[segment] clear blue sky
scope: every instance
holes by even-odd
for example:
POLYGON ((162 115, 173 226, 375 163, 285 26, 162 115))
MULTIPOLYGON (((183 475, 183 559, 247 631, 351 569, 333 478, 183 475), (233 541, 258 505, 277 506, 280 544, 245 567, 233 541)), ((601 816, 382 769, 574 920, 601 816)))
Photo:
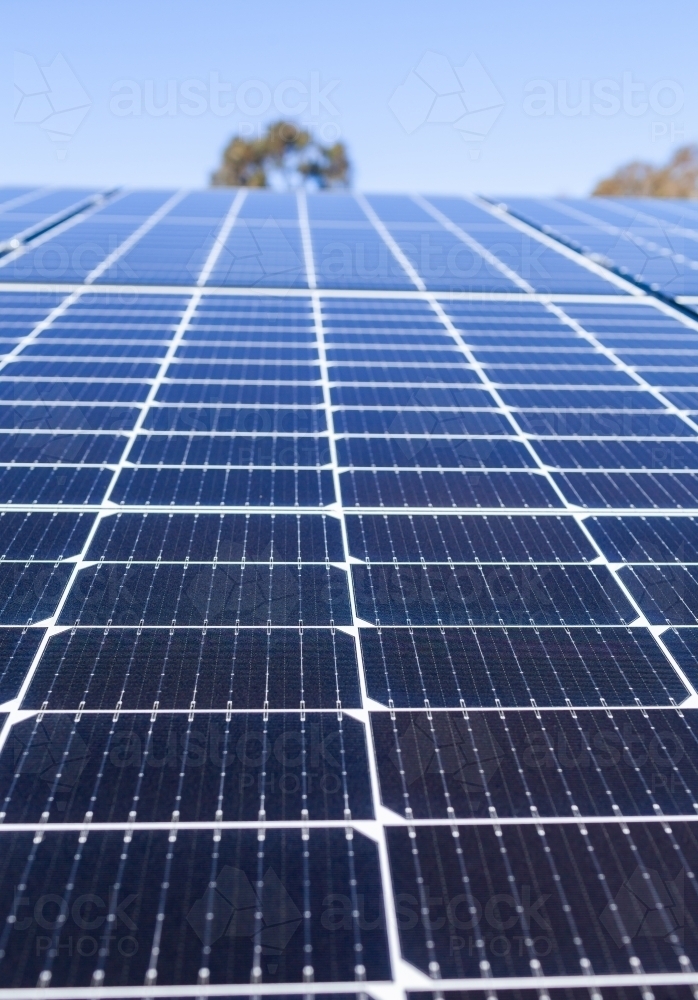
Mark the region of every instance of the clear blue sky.
POLYGON ((355 183, 364 190, 383 191, 586 194, 596 179, 633 156, 662 162, 681 141, 698 140, 698 65, 695 44, 698 15, 695 0, 615 0, 532 0, 526 3, 515 0, 355 0, 346 4, 309 0, 196 0, 0 0, 0 182, 90 185, 205 186, 229 136, 239 128, 256 129, 285 105, 299 109, 297 116, 330 138, 338 134, 348 145, 356 166, 355 183), (470 120, 485 138, 465 140, 453 120, 462 99, 467 109, 502 106, 487 132, 490 112, 470 120), (54 142, 36 120, 47 116, 44 87, 63 116, 54 123, 72 137, 54 142), (419 77, 409 77, 428 51, 442 57, 421 73, 442 89, 442 101, 419 77), (486 87, 480 70, 458 78, 447 67, 461 68, 474 55, 494 86, 486 87), (174 81, 173 113, 152 114, 166 105, 168 81, 174 81), (20 82, 25 94, 18 112, 12 82, 20 82), (31 57, 13 70, 15 52, 31 57), (226 88, 212 96, 211 76, 226 88), (447 121, 419 123, 429 112, 447 121), (547 98, 527 107, 526 99, 538 94, 547 98), (251 105, 270 104, 260 116, 251 105))

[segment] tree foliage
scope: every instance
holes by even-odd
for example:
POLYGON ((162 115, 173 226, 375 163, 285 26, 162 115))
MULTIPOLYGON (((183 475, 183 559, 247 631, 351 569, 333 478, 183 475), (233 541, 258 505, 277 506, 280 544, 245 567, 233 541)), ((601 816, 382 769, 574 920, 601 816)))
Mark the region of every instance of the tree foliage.
POLYGON ((234 186, 263 188, 271 186, 290 189, 306 185, 323 189, 348 186, 350 166, 345 145, 339 141, 327 147, 318 142, 309 131, 292 122, 282 120, 269 125, 265 133, 257 139, 248 140, 239 135, 233 137, 224 151, 221 165, 211 178, 212 186, 234 186))
POLYGON ((596 196, 639 196, 678 198, 698 198, 698 145, 689 145, 679 149, 664 167, 656 167, 643 161, 633 161, 617 170, 614 174, 598 183, 592 193, 596 196))

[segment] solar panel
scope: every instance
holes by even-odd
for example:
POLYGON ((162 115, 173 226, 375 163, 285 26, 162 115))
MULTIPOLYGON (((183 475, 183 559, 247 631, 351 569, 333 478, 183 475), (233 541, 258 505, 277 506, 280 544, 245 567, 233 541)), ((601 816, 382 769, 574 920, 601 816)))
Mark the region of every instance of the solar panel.
MULTIPOLYGON (((211 192, 121 191, 100 195, 0 256, 0 996, 294 996, 507 998, 682 1000, 698 988, 696 908, 698 785, 698 321, 650 288, 593 259, 596 236, 636 212, 618 245, 638 247, 638 226, 675 227, 676 206, 562 202, 512 202, 510 209, 467 198, 299 194, 219 189, 211 192), (576 251, 565 219, 585 227, 588 255, 576 251)), ((65 211, 78 194, 1 189, 0 228, 23 214, 65 211)))
POLYGON ((518 216, 593 258, 602 260, 618 271, 652 290, 661 292, 675 300, 689 304, 698 304, 698 214, 688 201, 668 199, 630 198, 551 199, 506 198, 507 207, 518 216))

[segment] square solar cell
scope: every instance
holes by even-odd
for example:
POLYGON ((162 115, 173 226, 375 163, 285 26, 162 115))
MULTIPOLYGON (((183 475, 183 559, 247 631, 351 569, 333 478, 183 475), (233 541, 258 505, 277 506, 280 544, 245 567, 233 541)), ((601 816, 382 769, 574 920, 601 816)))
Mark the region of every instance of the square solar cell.
POLYGON ((269 820, 301 820, 305 813, 313 820, 344 820, 347 808, 355 819, 372 817, 365 738, 360 722, 338 713, 313 713, 302 720, 299 714, 275 713, 265 719, 262 715, 200 713, 190 717, 159 712, 153 720, 149 714, 84 714, 78 722, 65 713, 46 714, 15 726, 0 756, 0 793, 2 817, 6 822, 37 822, 46 811, 54 822, 81 822, 89 809, 95 822, 127 822, 131 813, 142 822, 169 822, 175 809, 183 822, 212 822, 217 819, 256 821, 259 817, 261 795, 269 820))
POLYGON ((125 504, 171 506, 249 506, 322 507, 335 501, 332 473, 328 470, 314 469, 262 469, 251 467, 243 468, 189 469, 175 468, 143 468, 122 470, 109 498, 115 502, 125 504))
POLYGON ((351 625, 346 573, 333 566, 246 565, 202 564, 193 566, 165 564, 109 564, 83 569, 77 574, 60 615, 62 624, 103 625, 155 625, 168 626, 245 625, 351 625))
POLYGON ((650 564, 623 567, 620 571, 619 576, 628 589, 647 618, 653 624, 672 624, 691 625, 698 622, 698 568, 684 565, 671 565, 665 566, 650 564))
POLYGON ((623 624, 634 620, 638 616, 606 567, 552 564, 524 565, 446 565, 440 564, 396 565, 352 566, 352 575, 358 616, 365 621, 388 625, 552 625, 623 624))
MULTIPOLYGON (((234 405, 239 404, 251 406, 281 405, 286 406, 312 406, 322 403, 322 391, 320 386, 300 383, 295 384, 257 383, 234 383, 197 381, 165 382, 159 387, 156 398, 158 402, 171 403, 200 403, 208 405, 234 405)), ((0 395, 3 390, 0 384, 0 395)))
POLYGON ((606 410, 596 412, 585 410, 517 410, 516 415, 517 424, 528 434, 555 437, 579 436, 666 437, 684 437, 693 436, 693 429, 677 415, 657 411, 640 413, 623 410, 612 411, 606 410))
POLYGON ((240 466, 307 466, 311 467, 330 464, 329 442, 326 437, 259 435, 224 435, 138 435, 128 453, 128 460, 139 465, 240 466))
POLYGON ((375 562, 417 562, 423 559, 433 562, 532 562, 558 560, 566 562, 585 562, 596 558, 596 553, 573 518, 556 516, 542 517, 469 515, 452 515, 360 515, 346 517, 349 550, 354 557, 375 562))
POLYGON ((68 564, 29 562, 4 562, 0 563, 0 625, 26 625, 40 622, 54 614, 71 575, 72 567, 68 564))
POLYGON ((80 629, 64 631, 50 639, 22 704, 38 709, 77 711, 82 702, 84 709, 162 711, 196 708, 227 711, 228 706, 245 710, 282 709, 321 708, 336 710, 338 703, 346 707, 360 706, 359 686, 354 640, 340 630, 304 628, 302 633, 296 629, 220 629, 138 629, 80 629))
POLYGON ((382 704, 422 709, 426 704, 441 707, 493 707, 498 705, 528 707, 534 702, 541 706, 586 705, 666 705, 685 700, 689 692, 650 633, 644 629, 594 628, 497 628, 403 628, 361 629, 361 642, 369 695, 382 704))
POLYGON ((589 517, 585 523, 608 559, 613 562, 661 563, 682 562, 698 562, 698 524, 693 517, 609 517, 589 517))
POLYGON ((94 522, 94 517, 80 513, 24 513, 9 511, 0 513, 0 534, 3 540, 0 555, 6 560, 56 560, 70 558, 80 554, 94 522))
POLYGON ((18 400, 36 403, 50 404, 56 402, 65 403, 139 403, 147 398, 150 386, 136 381, 124 382, 102 382, 88 376, 88 381, 74 379, 67 381, 63 378, 38 380, 33 379, 13 380, 0 376, 0 399, 11 401, 18 400))
POLYGON ((44 467, 12 465, 0 467, 0 503, 11 504, 33 504, 38 503, 47 505, 100 503, 104 497, 113 475, 112 471, 102 468, 88 468, 65 465, 44 467))
POLYGON ((4 628, 0 629, 0 704, 16 697, 44 636, 44 630, 36 628, 4 628))
POLYGON ((237 432, 248 433, 254 432, 271 433, 321 433, 327 429, 325 411, 309 408, 297 409, 214 406, 191 406, 164 406, 150 407, 143 423, 143 428, 158 431, 189 431, 227 433, 237 432))
POLYGON ((604 711, 480 711, 399 713, 393 720, 388 712, 371 714, 383 804, 407 818, 488 818, 494 808, 498 817, 652 815, 659 810, 668 815, 692 814, 697 810, 698 719, 696 711, 654 710, 615 710, 609 715, 604 711))
POLYGON ((540 441, 535 444, 536 451, 547 465, 570 469, 619 469, 642 470, 647 469, 666 470, 670 469, 698 471, 698 444, 694 442, 674 441, 569 441, 560 441, 540 441))
POLYGON ((492 508, 515 509, 561 507, 561 501, 546 479, 536 472, 483 472, 447 471, 401 472, 352 470, 342 473, 340 478, 345 506, 350 507, 411 507, 492 508))
POLYGON ((672 824, 670 833, 654 822, 623 828, 618 823, 575 825, 460 827, 455 838, 448 827, 419 827, 411 838, 406 828, 387 828, 394 891, 402 907, 400 935, 402 955, 426 973, 435 961, 443 978, 513 977, 579 975, 582 968, 597 974, 631 973, 638 961, 647 972, 679 972, 698 950, 698 930, 692 916, 697 845, 693 823, 672 824), (430 922, 427 929, 417 915, 428 899, 430 922))
POLYGON ((86 558, 110 561, 154 561, 160 559, 167 561, 224 562, 318 562, 343 562, 344 556, 340 523, 335 517, 279 514, 150 514, 120 513, 115 516, 102 518, 86 558))
POLYGON ((356 434, 431 435, 511 435, 512 427, 503 414, 485 410, 469 410, 383 409, 337 409, 333 415, 334 430, 338 433, 356 434))
POLYGON ((666 629, 662 634, 662 641, 676 661, 688 680, 694 688, 698 688, 698 630, 688 627, 666 629))
POLYGON ((584 507, 625 509, 638 508, 695 508, 698 501, 698 477, 692 473, 655 472, 651 473, 601 472, 567 472, 554 474, 554 478, 570 501, 584 507))
POLYGON ((260 848, 256 831, 223 831, 215 841, 209 832, 182 830, 173 843, 165 831, 136 831, 126 845, 121 832, 96 832, 80 844, 77 833, 49 833, 36 849, 30 833, 4 834, 1 895, 8 915, 16 916, 2 942, 1 984, 11 990, 35 984, 46 963, 43 926, 24 914, 45 906, 47 924, 64 900, 69 914, 56 931, 56 957, 51 963, 53 985, 66 987, 89 986, 97 967, 106 986, 142 986, 150 967, 156 971, 159 984, 195 986, 204 960, 212 983, 248 983, 254 966, 265 983, 303 982, 303 967, 312 961, 317 981, 353 981, 357 963, 370 981, 390 978, 386 936, 380 924, 382 905, 377 845, 357 831, 349 841, 343 829, 313 829, 305 840, 300 831, 270 830, 260 848), (366 921, 374 924, 370 934, 346 922, 341 915, 323 923, 327 898, 350 907, 359 894, 366 921), (86 952, 94 941, 94 954, 69 956, 69 942, 79 934, 86 952), (299 943, 304 937, 303 924, 315 947, 310 959, 299 943), (106 934, 117 943, 101 958, 98 949, 106 934), (14 893, 17 871, 26 872, 22 897, 14 893), (253 940, 263 941, 263 952, 255 956, 253 940), (259 931, 255 932, 255 912, 261 913, 259 931))
POLYGON ((35 405, 0 405, 0 427, 6 430, 69 430, 110 431, 131 430, 139 416, 140 410, 134 407, 84 406, 79 407, 64 403, 49 405, 39 403, 35 405))
POLYGON ((9 462, 53 465, 57 463, 94 465, 118 462, 126 446, 127 440, 125 436, 116 436, 105 434, 50 434, 38 433, 4 434, 0 433, 0 462, 9 462))
POLYGON ((524 445, 518 442, 493 439, 450 439, 406 437, 396 438, 373 438, 350 438, 337 441, 338 462, 340 466, 370 467, 447 467, 470 469, 497 468, 523 468, 536 465, 524 445))

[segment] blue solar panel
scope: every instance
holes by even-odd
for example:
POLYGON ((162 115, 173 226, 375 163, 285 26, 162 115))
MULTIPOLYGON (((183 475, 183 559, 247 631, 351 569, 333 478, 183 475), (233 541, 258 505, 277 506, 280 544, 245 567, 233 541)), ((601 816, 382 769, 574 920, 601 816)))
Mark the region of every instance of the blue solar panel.
MULTIPOLYGON (((594 233, 625 225, 619 246, 690 225, 692 210, 666 204, 511 201, 511 212, 476 198, 216 191, 118 191, 101 196, 0 257, 0 933, 0 993, 9 996, 282 996, 419 997, 538 998, 676 1000, 698 981, 695 869, 698 850, 698 320, 571 246, 576 225, 595 255, 594 233)), ((0 189, 0 227, 32 212, 58 213, 90 193, 0 189)))
POLYGON ((505 198, 506 203, 514 213, 586 254, 605 261, 620 273, 651 289, 680 300, 684 297, 698 296, 698 213, 686 202, 661 199, 628 198, 554 199, 505 198))

